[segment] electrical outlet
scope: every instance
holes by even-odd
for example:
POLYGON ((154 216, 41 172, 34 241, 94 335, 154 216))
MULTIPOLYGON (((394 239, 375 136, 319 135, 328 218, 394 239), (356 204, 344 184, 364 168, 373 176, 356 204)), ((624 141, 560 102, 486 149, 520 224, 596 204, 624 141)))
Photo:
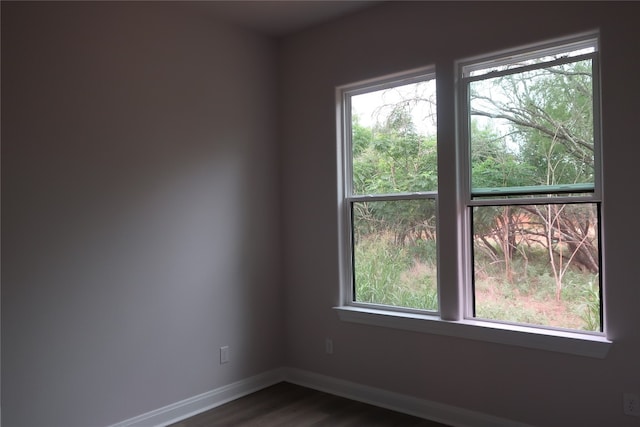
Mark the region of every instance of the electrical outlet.
POLYGON ((220 364, 224 364, 229 362, 229 346, 222 346, 224 347, 220 347, 220 364))
POLYGON ((325 341, 325 353, 328 354, 333 354, 333 342, 331 338, 326 338, 325 341))
POLYGON ((640 417, 640 399, 639 395, 630 393, 623 393, 623 400, 624 408, 623 410, 625 415, 640 417))

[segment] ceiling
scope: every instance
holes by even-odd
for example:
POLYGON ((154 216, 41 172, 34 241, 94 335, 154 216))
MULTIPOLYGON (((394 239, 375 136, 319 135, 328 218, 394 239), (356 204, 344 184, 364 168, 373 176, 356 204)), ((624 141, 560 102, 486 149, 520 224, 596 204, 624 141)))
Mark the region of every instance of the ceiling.
POLYGON ((252 1, 240 0, 230 1, 212 1, 207 4, 208 8, 225 19, 234 23, 271 36, 283 36, 330 20, 370 6, 381 0, 258 0, 252 1))

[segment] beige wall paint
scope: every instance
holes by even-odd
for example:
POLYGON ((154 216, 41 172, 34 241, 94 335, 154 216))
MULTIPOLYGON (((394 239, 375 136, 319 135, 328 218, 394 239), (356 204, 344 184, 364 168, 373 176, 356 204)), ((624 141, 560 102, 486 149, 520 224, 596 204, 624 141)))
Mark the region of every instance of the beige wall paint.
MULTIPOLYGON (((639 4, 601 2, 536 3, 389 2, 338 21, 287 38, 280 44, 281 84, 284 239, 285 278, 287 301, 287 365, 423 398, 541 426, 633 426, 638 419, 622 415, 622 391, 640 389, 640 309, 640 287, 636 251, 640 235, 635 223, 637 202, 630 199, 630 183, 635 182, 638 153, 637 121, 640 116, 640 84, 634 75, 640 64, 637 53, 639 4), (340 322, 331 308, 339 303, 335 107, 334 91, 336 86, 434 63, 444 84, 453 85, 453 60, 595 29, 601 28, 604 167, 604 239, 607 323, 614 345, 606 359, 601 360, 507 346, 340 322), (334 355, 323 354, 324 337, 334 338, 334 355)), ((439 118, 444 126, 453 129, 454 107, 451 100, 439 99, 439 118)), ((453 142, 452 132, 439 135, 453 142)), ((451 269, 455 260, 443 260, 451 269)))
POLYGON ((198 5, 172 3, 2 3, 2 414, 4 426, 88 427, 111 424, 280 366, 283 356, 280 269, 278 164, 275 127, 275 44, 270 40, 217 22, 198 5), (221 345, 230 345, 231 362, 220 366, 218 350, 221 345))

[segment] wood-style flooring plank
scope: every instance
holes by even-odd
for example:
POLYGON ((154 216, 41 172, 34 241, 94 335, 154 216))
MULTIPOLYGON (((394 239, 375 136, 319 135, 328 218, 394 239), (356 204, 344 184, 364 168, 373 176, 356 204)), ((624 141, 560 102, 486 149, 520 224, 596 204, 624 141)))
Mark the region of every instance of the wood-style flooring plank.
POLYGON ((359 427, 363 426, 372 427, 448 427, 442 424, 415 417, 318 391, 292 384, 283 382, 256 392, 175 424, 169 427, 359 427))

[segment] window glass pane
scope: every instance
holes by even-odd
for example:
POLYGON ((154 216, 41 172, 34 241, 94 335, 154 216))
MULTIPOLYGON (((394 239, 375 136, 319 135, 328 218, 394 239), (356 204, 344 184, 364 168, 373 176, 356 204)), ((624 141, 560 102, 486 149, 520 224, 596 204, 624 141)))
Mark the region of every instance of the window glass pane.
POLYGON ((594 141, 592 75, 592 63, 590 59, 471 82, 469 86, 470 101, 471 181, 472 190, 494 188, 507 190, 514 187, 533 186, 548 186, 582 184, 594 188, 594 141))
POLYGON ((383 194, 437 190, 436 121, 436 103, 435 80, 427 80, 351 96, 352 142, 353 194, 383 194))
POLYGON ((597 331, 601 330, 600 310, 598 204, 594 203, 578 204, 553 204, 510 206, 482 206, 473 208, 473 260, 475 316, 480 318, 553 327, 597 331))
POLYGON ((354 301, 372 303, 427 310, 437 310, 436 203, 434 199, 353 202, 353 229, 354 301))

